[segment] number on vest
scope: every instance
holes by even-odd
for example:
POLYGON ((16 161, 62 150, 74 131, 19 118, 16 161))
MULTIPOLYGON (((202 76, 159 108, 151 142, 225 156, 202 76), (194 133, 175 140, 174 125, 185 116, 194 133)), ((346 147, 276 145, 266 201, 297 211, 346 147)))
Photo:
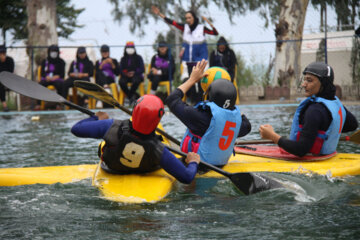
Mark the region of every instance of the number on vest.
POLYGON ((120 161, 123 165, 131 168, 135 168, 139 167, 145 152, 144 148, 140 145, 133 142, 129 142, 131 143, 126 144, 122 153, 125 158, 122 157, 121 156, 120 161))
POLYGON ((340 107, 338 112, 340 116, 340 122, 339 133, 341 133, 342 129, 343 117, 341 107, 340 107))
POLYGON ((229 147, 233 139, 234 135, 234 131, 229 128, 234 128, 236 127, 236 123, 234 122, 226 121, 224 129, 222 133, 222 136, 228 137, 226 138, 220 138, 219 144, 219 148, 224 151, 229 147))

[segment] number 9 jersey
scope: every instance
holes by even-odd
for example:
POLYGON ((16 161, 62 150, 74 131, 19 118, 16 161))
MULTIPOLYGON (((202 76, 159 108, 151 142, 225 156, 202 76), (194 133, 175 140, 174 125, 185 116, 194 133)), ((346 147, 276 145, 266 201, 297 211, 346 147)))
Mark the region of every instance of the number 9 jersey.
POLYGON ((101 150, 101 158, 106 165, 105 170, 108 168, 113 172, 120 173, 142 173, 154 171, 160 168, 160 162, 164 147, 163 143, 160 141, 160 137, 153 133, 149 135, 143 135, 134 131, 130 120, 118 121, 120 120, 114 120, 114 122, 104 137, 105 144, 101 150))

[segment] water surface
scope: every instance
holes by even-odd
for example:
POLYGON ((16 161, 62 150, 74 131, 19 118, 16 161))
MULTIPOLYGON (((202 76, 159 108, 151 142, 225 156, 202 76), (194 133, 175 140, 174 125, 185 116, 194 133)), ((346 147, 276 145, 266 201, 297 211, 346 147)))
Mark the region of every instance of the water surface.
MULTIPOLYGON (((112 202, 102 199, 97 189, 91 186, 91 179, 86 179, 72 184, 33 185, 10 187, 0 187, 0 239, 360 239, 360 176, 335 179, 316 175, 308 176, 293 174, 279 174, 271 173, 270 175, 288 183, 291 187, 286 190, 274 190, 249 196, 245 196, 235 190, 229 181, 213 179, 198 179, 191 185, 176 184, 175 188, 165 200, 155 204, 126 205, 112 202)), ((75 138, 70 132, 71 125, 87 116, 75 111, 43 112, 0 115, 0 168, 57 165, 94 164, 99 161, 96 156, 99 140, 75 138), (30 121, 33 115, 40 115, 40 121, 30 121)), ((284 135, 288 135, 295 106, 291 105, 261 106, 240 106, 252 124, 252 132, 242 140, 259 139, 258 128, 260 124, 267 123, 272 124, 277 131, 284 135)), ((180 140, 186 128, 171 114, 167 113, 162 121, 166 131, 180 140)), ((359 146, 351 143, 339 143, 338 152, 360 153, 359 146)), ((124 119, 128 116, 118 110, 109 110, 110 117, 124 119)), ((360 119, 360 106, 349 106, 348 109, 360 119)))

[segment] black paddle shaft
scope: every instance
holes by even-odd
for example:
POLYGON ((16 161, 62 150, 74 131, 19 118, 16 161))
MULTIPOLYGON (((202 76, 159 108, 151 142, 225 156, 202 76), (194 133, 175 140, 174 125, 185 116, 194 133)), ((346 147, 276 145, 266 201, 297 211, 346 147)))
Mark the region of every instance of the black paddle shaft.
POLYGON ((5 86, 13 91, 25 96, 35 99, 50 102, 62 103, 70 107, 78 110, 82 112, 91 116, 94 115, 94 112, 80 106, 72 103, 68 101, 54 91, 52 91, 45 87, 33 81, 29 80, 25 78, 9 72, 4 71, 0 73, 0 82, 5 86))
MULTIPOLYGON (((224 170, 206 162, 200 160, 200 164, 230 179, 235 186, 243 193, 247 195, 252 194, 259 192, 276 188, 283 188, 282 184, 272 179, 265 176, 259 174, 249 173, 243 172, 245 173, 231 173, 224 170)), ((181 156, 186 157, 186 154, 176 149, 170 147, 166 147, 171 151, 181 156)))

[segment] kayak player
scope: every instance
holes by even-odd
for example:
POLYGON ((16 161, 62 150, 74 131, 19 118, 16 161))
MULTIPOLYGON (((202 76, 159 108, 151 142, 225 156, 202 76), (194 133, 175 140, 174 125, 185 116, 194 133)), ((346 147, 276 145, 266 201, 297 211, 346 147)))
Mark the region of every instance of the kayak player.
POLYGON ((153 171, 162 167, 165 171, 172 175, 179 181, 183 183, 190 183, 195 177, 200 159, 199 155, 195 153, 189 153, 185 161, 187 163, 187 167, 171 153, 161 141, 161 137, 155 134, 155 130, 164 113, 164 106, 161 99, 153 95, 145 95, 138 99, 132 113, 132 120, 119 120, 109 119, 108 113, 102 112, 97 112, 96 115, 80 121, 72 127, 71 132, 78 137, 104 139, 105 145, 100 149, 99 154, 102 160, 101 166, 103 170, 112 173, 124 174, 129 173, 144 173, 153 171))
POLYGON ((353 114, 346 109, 335 95, 336 89, 334 85, 334 72, 331 66, 321 62, 313 62, 307 66, 303 72, 303 79, 301 86, 305 91, 306 99, 302 101, 296 111, 294 116, 290 134, 290 139, 278 135, 270 124, 261 125, 259 130, 262 138, 270 140, 279 145, 279 147, 294 155, 301 157, 308 153, 316 155, 327 155, 335 152, 337 147, 341 132, 347 132, 356 130, 359 124, 353 114))
POLYGON ((191 87, 205 76, 204 71, 207 61, 203 60, 194 67, 189 79, 172 92, 166 101, 171 112, 188 128, 181 143, 181 150, 186 153, 189 152, 195 152, 199 153, 201 159, 206 162, 219 166, 225 165, 233 152, 236 137, 246 136, 251 130, 251 125, 245 115, 241 115, 240 110, 235 104, 237 96, 237 92, 235 87, 231 81, 224 79, 218 79, 212 82, 204 94, 204 99, 208 96, 209 101, 201 101, 195 106, 190 106, 183 102, 182 98, 191 87))

